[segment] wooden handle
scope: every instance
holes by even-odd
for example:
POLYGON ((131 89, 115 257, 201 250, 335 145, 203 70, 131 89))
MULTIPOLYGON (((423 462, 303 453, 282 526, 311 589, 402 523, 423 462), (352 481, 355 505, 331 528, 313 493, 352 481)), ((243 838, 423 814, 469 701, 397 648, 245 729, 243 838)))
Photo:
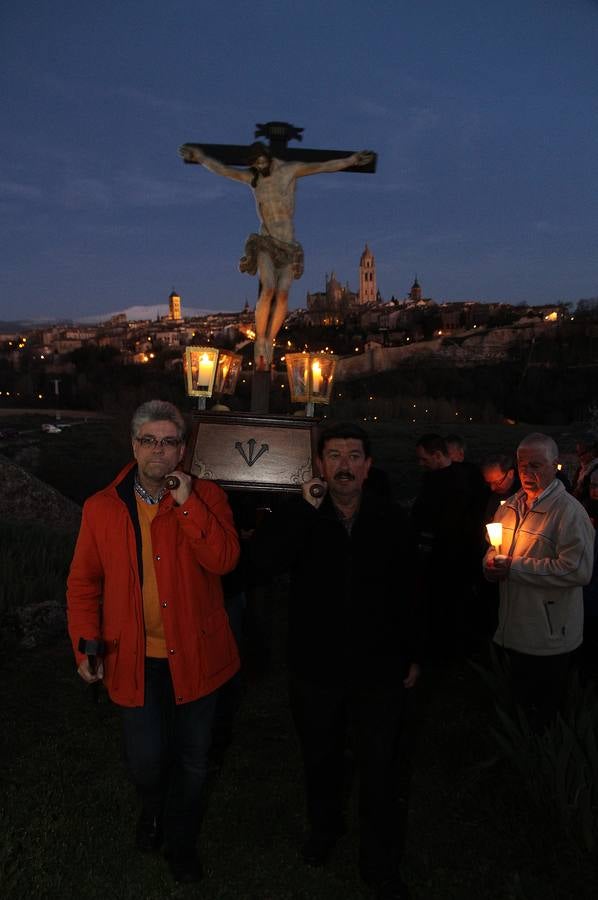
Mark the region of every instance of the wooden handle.
POLYGON ((167 477, 165 481, 166 487, 170 490, 176 490, 180 485, 180 479, 176 476, 172 475, 167 477))
POLYGON ((324 496, 326 489, 324 485, 316 483, 310 486, 309 493, 313 498, 318 499, 324 496))

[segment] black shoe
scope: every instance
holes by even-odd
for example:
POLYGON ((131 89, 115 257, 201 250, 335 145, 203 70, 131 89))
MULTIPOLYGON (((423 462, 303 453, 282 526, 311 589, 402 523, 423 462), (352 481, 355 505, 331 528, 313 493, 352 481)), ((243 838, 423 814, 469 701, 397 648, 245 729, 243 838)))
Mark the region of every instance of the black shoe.
POLYGON ((136 846, 139 851, 146 853, 154 853, 158 851, 162 843, 162 833, 160 819, 156 816, 151 816, 143 812, 139 818, 136 828, 136 846))
POLYGON ((326 835, 311 834, 302 846, 301 851, 302 858, 306 864, 315 867, 323 866, 328 860, 336 844, 337 839, 336 836, 326 835))
POLYGON ((202 867, 198 857, 194 854, 183 855, 169 854, 167 857, 171 873, 176 882, 185 884, 194 883, 200 881, 203 875, 202 867))

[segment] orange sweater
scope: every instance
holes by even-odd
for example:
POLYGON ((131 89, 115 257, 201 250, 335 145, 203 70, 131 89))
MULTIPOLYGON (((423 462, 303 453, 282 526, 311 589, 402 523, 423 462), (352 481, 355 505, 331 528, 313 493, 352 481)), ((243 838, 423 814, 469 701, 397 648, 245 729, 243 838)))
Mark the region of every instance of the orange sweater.
POLYGON ((158 511, 158 505, 152 505, 143 501, 140 497, 136 496, 142 542, 143 577, 143 607, 146 641, 145 655, 151 657, 166 658, 167 654, 165 637, 159 603, 159 595, 153 559, 151 532, 151 524, 158 511))

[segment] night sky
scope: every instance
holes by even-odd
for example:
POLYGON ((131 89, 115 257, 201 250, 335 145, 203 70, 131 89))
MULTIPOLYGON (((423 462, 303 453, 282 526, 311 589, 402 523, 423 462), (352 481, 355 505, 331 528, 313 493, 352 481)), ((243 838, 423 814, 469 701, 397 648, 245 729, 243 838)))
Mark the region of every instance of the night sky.
POLYGON ((0 38, 3 108, 0 220, 3 262, 0 272, 0 319, 81 317, 165 302, 173 287, 182 295, 183 308, 233 310, 255 300, 257 282, 236 269, 246 235, 256 227, 256 214, 250 190, 180 161, 175 150, 184 141, 250 143, 256 122, 287 120, 306 129, 303 146, 353 150, 372 148, 380 155, 377 175, 334 174, 302 179, 298 182, 296 232, 307 254, 304 278, 293 286, 291 306, 305 305, 305 292, 322 290, 327 271, 356 288, 359 257, 367 240, 376 257, 379 287, 384 297, 404 297, 417 273, 425 295, 438 300, 475 299, 541 303, 598 296, 598 2, 594 0, 382 0, 321 0, 206 3, 201 0, 18 0, 6 0, 0 14, 0 38))

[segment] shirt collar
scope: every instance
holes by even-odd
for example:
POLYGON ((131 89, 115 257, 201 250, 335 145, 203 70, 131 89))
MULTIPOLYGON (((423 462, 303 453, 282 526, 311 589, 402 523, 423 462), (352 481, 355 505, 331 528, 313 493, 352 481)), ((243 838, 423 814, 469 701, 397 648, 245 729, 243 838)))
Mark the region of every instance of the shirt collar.
POLYGON ((524 488, 522 488, 519 499, 519 503, 524 509, 529 510, 534 509, 540 502, 551 494, 557 487, 559 480, 555 477, 542 493, 535 498, 530 504, 527 504, 527 499, 524 488))
POLYGON ((134 489, 136 494, 141 500, 150 505, 158 505, 167 492, 167 488, 163 487, 160 491, 158 497, 154 497, 145 490, 139 481, 137 472, 135 475, 134 489))

